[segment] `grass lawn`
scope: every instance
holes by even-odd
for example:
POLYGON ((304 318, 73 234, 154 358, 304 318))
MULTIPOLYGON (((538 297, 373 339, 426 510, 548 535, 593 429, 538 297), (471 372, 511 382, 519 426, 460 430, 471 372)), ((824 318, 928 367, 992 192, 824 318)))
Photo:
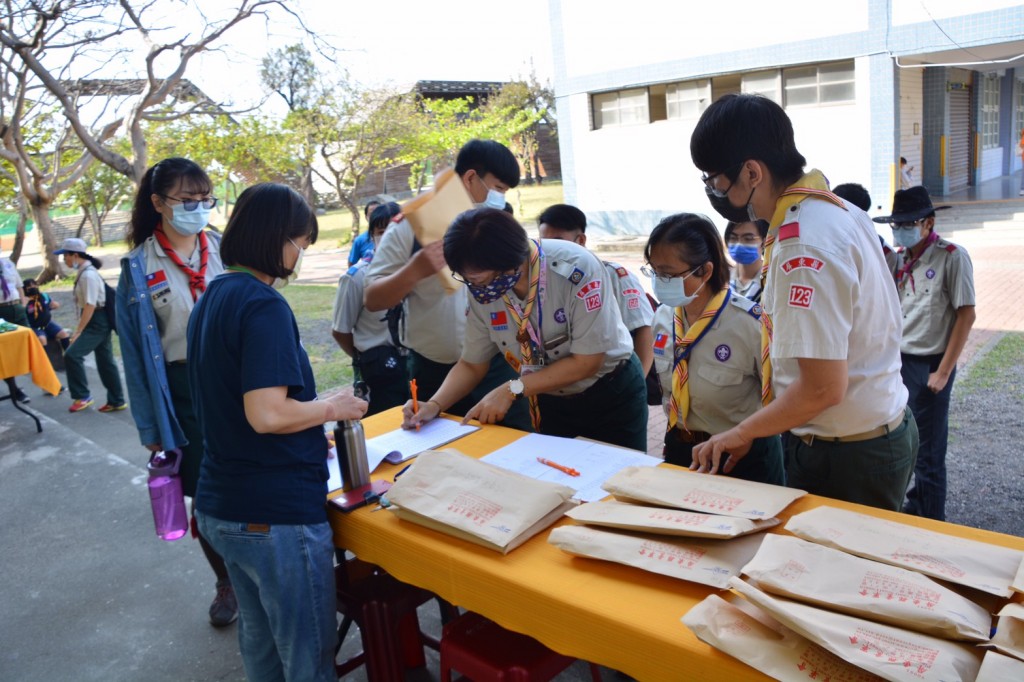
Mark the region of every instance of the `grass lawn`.
POLYGON ((309 285, 291 284, 281 292, 288 301, 294 311, 303 345, 310 359, 318 390, 322 392, 329 390, 351 385, 353 380, 351 360, 337 344, 331 335, 332 313, 336 287, 325 285, 309 285))
MULTIPOLYGON (((969 392, 987 391, 1002 387, 1007 380, 1007 374, 1004 368, 1024 365, 1024 333, 1006 333, 989 352, 972 365, 963 382, 961 388, 969 392)), ((1020 390, 1020 386, 1013 390, 1020 390)))
MULTIPOLYGON (((521 186, 507 192, 506 199, 513 207, 515 215, 522 223, 534 223, 542 210, 548 206, 563 201, 563 187, 560 181, 539 185, 521 186)), ((351 214, 346 210, 335 210, 318 217, 319 225, 319 237, 314 249, 330 249, 343 248, 349 244, 351 236, 351 214)), ((365 221, 361 221, 361 229, 366 230, 365 221)))

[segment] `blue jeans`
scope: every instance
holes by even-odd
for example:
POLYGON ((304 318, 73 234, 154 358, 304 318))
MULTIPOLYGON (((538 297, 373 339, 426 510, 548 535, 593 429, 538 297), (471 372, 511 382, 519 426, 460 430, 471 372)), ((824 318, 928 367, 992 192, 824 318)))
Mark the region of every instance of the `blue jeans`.
POLYGON ((920 434, 920 445, 914 473, 914 482, 907 494, 907 503, 904 508, 904 512, 938 520, 945 521, 945 502, 947 490, 946 457, 948 438, 948 418, 951 393, 956 376, 955 367, 942 391, 934 394, 927 386, 929 374, 937 370, 941 361, 942 355, 918 356, 902 354, 902 379, 909 392, 908 403, 917 422, 920 434))
POLYGON ((262 525, 220 520, 198 511, 195 515, 200 533, 224 559, 239 606, 238 636, 241 654, 248 679, 253 682, 306 681, 337 682, 334 663, 337 628, 336 602, 333 566, 334 549, 330 524, 300 525, 262 525))

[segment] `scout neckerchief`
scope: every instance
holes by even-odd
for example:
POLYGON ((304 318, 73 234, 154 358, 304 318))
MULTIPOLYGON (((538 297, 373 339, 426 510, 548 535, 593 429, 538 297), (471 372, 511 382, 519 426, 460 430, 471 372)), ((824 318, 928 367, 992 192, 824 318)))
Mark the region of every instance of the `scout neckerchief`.
MULTIPOLYGON (((906 261, 902 267, 897 273, 895 279, 898 288, 904 287, 908 279, 912 287, 912 291, 916 294, 916 287, 913 276, 912 269, 923 256, 930 246, 936 242, 939 238, 939 234, 933 230, 926 239, 924 246, 918 255, 913 257, 906 261)), ((909 248, 901 251, 905 259, 908 254, 912 256, 912 252, 909 248)))
POLYGON ((160 224, 153 233, 157 241, 167 256, 189 279, 189 290, 195 303, 199 294, 205 291, 206 285, 205 277, 207 268, 208 260, 207 238, 204 230, 197 233, 200 251, 200 267, 198 272, 186 265, 174 250, 160 224))
MULTIPOLYGON (((535 305, 538 304, 538 324, 542 324, 541 316, 542 312, 540 298, 546 283, 546 273, 543 266, 539 245, 532 240, 529 245, 530 249, 529 266, 529 286, 524 306, 522 308, 512 300, 507 292, 502 296, 505 306, 517 329, 516 338, 520 345, 521 367, 537 364, 534 350, 535 346, 540 354, 544 353, 542 339, 529 321, 535 305)), ((528 397, 531 420, 534 430, 539 432, 540 420, 539 406, 536 396, 528 397)))
MULTIPOLYGON (((772 250, 779 237, 781 225, 790 209, 810 196, 827 200, 846 210, 844 202, 829 190, 828 182, 819 170, 811 170, 781 194, 777 202, 766 241, 761 278, 762 291, 765 289, 766 279, 770 266, 772 250)), ((773 400, 772 379, 772 371, 770 359, 770 346, 773 339, 773 323, 768 313, 762 310, 760 318, 761 324, 761 333, 762 405, 766 406, 773 400)))
POLYGON ((674 312, 673 341, 674 359, 672 390, 669 408, 668 429, 670 430, 678 424, 688 431, 685 425, 689 410, 690 402, 688 387, 688 358, 694 348, 715 323, 731 296, 731 288, 727 286, 712 297, 701 314, 688 330, 684 332, 683 318, 684 312, 682 307, 675 307, 674 312))

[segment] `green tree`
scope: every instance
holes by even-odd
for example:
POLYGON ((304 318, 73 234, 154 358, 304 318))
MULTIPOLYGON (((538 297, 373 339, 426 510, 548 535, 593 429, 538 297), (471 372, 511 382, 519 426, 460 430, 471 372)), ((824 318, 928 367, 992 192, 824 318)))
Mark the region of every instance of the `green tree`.
POLYGON ((319 86, 320 75, 308 49, 303 44, 296 44, 269 53, 262 61, 261 78, 265 87, 282 98, 290 110, 284 122, 285 129, 291 132, 298 147, 297 153, 300 161, 297 171, 299 178, 299 191, 311 205, 315 205, 315 193, 313 185, 313 167, 317 146, 315 135, 317 129, 316 120, 319 113, 317 109, 323 100, 319 86))

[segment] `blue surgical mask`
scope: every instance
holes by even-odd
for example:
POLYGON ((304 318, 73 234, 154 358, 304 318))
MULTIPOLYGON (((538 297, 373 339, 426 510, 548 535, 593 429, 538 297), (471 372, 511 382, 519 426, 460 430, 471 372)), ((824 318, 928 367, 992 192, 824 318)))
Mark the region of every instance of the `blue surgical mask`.
POLYGON ((760 256, 760 248, 756 246, 742 245, 744 244, 733 244, 728 247, 730 255, 735 262, 744 265, 748 265, 757 261, 760 256))
POLYGON ((518 270, 514 273, 510 274, 500 275, 493 280, 488 285, 481 287, 471 284, 467 285, 472 296, 478 303, 486 305, 495 301, 500 298, 517 284, 521 274, 518 270))
POLYGON ((172 213, 171 225, 180 235, 189 236, 197 234, 209 224, 209 218, 212 209, 204 208, 201 204, 191 211, 187 211, 183 203, 177 203, 172 208, 172 213))
POLYGON ((909 248, 913 247, 922 239, 919 228, 915 226, 904 228, 892 228, 894 243, 897 247, 909 248))
POLYGON ((687 306, 694 300, 704 285, 703 283, 690 295, 685 294, 684 280, 694 273, 692 272, 683 277, 674 277, 665 282, 661 277, 652 277, 653 286, 655 298, 661 303, 672 308, 687 306))

